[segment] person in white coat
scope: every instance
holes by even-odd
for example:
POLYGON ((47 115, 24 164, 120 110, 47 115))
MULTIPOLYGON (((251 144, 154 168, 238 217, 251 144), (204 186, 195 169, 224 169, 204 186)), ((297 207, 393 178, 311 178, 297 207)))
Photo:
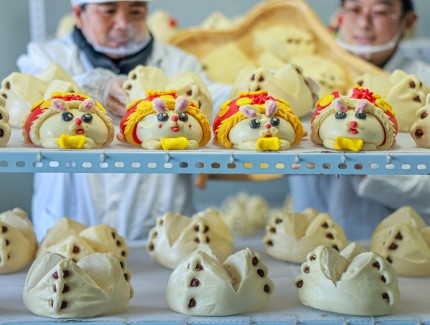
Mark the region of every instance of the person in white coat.
MULTIPOLYGON (((379 222, 395 210, 406 205, 410 205, 430 223, 430 206, 427 202, 430 194, 430 178, 426 176, 381 176, 319 175, 299 176, 288 176, 291 193, 293 210, 300 211, 312 207, 328 214, 343 227, 349 240, 368 240, 379 222)), ((396 69, 401 69, 409 73, 418 75, 422 80, 430 85, 430 67, 423 62, 406 59, 398 49, 398 45, 405 31, 413 27, 416 19, 412 0, 342 0, 340 9, 341 23, 338 33, 338 43, 347 50, 390 72, 396 69)))
MULTIPOLYGON (((70 35, 41 44, 29 43, 28 53, 18 59, 18 66, 23 73, 38 74, 51 63, 56 62, 77 81, 87 94, 102 102, 111 114, 121 116, 125 111, 126 94, 121 88, 126 74, 139 64, 161 68, 167 75, 175 75, 181 72, 189 71, 204 75, 201 67, 197 59, 176 48, 155 41, 146 25, 147 4, 145 0, 116 1, 106 0, 72 0, 73 12, 77 22, 74 30, 70 35)), ((117 228, 118 232, 128 240, 137 240, 146 238, 148 231, 154 224, 157 217, 169 211, 190 215, 194 213, 192 177, 188 175, 166 174, 56 174, 35 174, 32 207, 32 219, 38 240, 41 240, 58 219, 65 216, 88 225, 107 224, 117 228)), ((229 91, 222 86, 216 87, 209 86, 215 99, 223 96, 228 97, 229 91)))

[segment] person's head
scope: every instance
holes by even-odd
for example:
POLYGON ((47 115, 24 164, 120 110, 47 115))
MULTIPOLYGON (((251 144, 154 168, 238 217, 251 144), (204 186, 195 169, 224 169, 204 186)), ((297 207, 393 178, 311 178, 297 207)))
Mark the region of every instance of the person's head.
POLYGON ((349 49, 359 55, 373 63, 380 66, 387 62, 397 49, 398 43, 405 32, 413 27, 417 19, 412 0, 341 0, 340 16, 342 22, 339 28, 339 36, 340 44, 345 44, 345 48, 349 49))
MULTIPOLYGON (((147 11, 147 2, 142 0, 121 1, 99 0, 72 0, 73 10, 76 20, 76 26, 80 29, 87 40, 94 46, 107 49, 127 48, 136 44, 141 44, 148 36, 148 31, 146 23, 147 11)), ((109 57, 116 58, 122 56, 117 54, 110 54, 106 53, 109 57)))

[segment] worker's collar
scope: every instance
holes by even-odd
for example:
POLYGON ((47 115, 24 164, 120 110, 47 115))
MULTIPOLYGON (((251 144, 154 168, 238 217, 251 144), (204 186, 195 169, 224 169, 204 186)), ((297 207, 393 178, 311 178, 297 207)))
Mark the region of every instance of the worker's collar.
POLYGON ((93 47, 87 40, 79 28, 75 27, 72 34, 72 38, 73 40, 80 50, 84 52, 92 66, 95 68, 104 68, 112 71, 117 74, 127 74, 138 65, 145 65, 153 49, 153 37, 150 33, 150 40, 143 49, 136 53, 119 59, 113 59, 102 53, 96 51, 93 47))

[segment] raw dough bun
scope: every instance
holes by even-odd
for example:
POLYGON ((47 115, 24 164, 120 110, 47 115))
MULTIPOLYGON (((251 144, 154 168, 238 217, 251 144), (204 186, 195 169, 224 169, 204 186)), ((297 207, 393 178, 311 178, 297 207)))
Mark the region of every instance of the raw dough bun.
POLYGON ((295 279, 299 299, 304 305, 325 311, 362 316, 375 316, 389 314, 398 303, 400 298, 396 272, 387 260, 375 252, 366 252, 356 243, 352 243, 340 253, 329 246, 320 246, 308 254, 306 262, 302 264, 301 269, 302 273, 295 279))
POLYGON ((299 263, 306 261, 306 257, 308 253, 320 245, 327 245, 332 247, 339 251, 343 249, 348 243, 343 230, 338 224, 334 222, 328 214, 322 213, 314 209, 309 208, 300 213, 288 212, 274 216, 271 222, 266 228, 266 234, 263 240, 268 254, 278 259, 290 262, 299 263))
POLYGON ((173 310, 183 314, 203 316, 224 316, 256 311, 265 307, 274 289, 274 284, 268 277, 268 270, 258 254, 246 248, 230 256, 222 264, 211 252, 208 246, 204 248, 196 250, 181 262, 172 273, 168 282, 166 296, 169 307, 173 310))
POLYGON ((398 275, 403 276, 430 276, 430 227, 426 225, 423 219, 410 207, 402 207, 386 218, 378 225, 373 234, 371 240, 371 250, 387 258, 392 264, 398 275))
POLYGON ((34 259, 37 248, 37 242, 33 228, 31 223, 27 216, 26 212, 18 208, 12 209, 14 210, 4 212, 0 214, 0 274, 12 273, 22 269, 26 266, 34 259))
POLYGON ((207 209, 206 211, 196 214, 191 218, 178 214, 170 212, 161 217, 157 218, 156 225, 149 233, 147 247, 148 252, 153 259, 162 266, 172 269, 176 267, 181 260, 200 247, 205 244, 209 245, 217 257, 222 261, 233 252, 233 238, 227 226, 215 209, 207 209))
POLYGON ((131 272, 126 266, 125 260, 121 259, 110 253, 97 253, 85 257, 76 264, 71 258, 64 257, 57 254, 48 252, 39 257, 32 265, 26 277, 23 295, 24 305, 32 312, 38 315, 56 318, 74 318, 93 317, 101 315, 120 313, 126 309, 133 294, 133 289, 130 284, 131 272))

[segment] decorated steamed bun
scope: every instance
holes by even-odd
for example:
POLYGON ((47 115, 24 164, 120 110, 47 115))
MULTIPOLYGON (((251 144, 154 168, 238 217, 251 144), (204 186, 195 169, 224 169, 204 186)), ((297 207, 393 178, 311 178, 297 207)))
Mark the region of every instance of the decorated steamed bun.
POLYGON ((210 124, 206 117, 200 110, 194 101, 188 99, 182 96, 176 96, 175 91, 150 92, 145 99, 141 99, 134 102, 129 106, 126 113, 123 117, 120 124, 120 132, 117 136, 120 141, 126 142, 147 149, 179 150, 194 149, 204 146, 209 142, 211 135, 210 124))
POLYGON ((203 316, 224 316, 256 311, 264 308, 274 290, 274 285, 268 276, 268 269, 258 254, 246 248, 230 256, 223 262, 218 260, 207 246, 198 249, 183 260, 175 269, 170 276, 167 287, 166 296, 169 307, 173 310, 183 314, 203 316))
POLYGON ((101 315, 120 313, 126 309, 133 294, 133 289, 130 283, 131 277, 131 271, 127 268, 125 260, 119 258, 111 253, 98 253, 87 256, 77 262, 70 258, 48 252, 38 258, 31 267, 26 278, 23 294, 24 304, 32 313, 43 316, 55 318, 72 318, 93 317, 101 315))
POLYGON ((381 150, 390 149, 395 143, 395 139, 398 129, 396 120, 391 105, 378 95, 369 90, 356 85, 351 95, 347 96, 341 96, 337 91, 322 98, 318 102, 311 121, 311 140, 318 144, 322 144, 329 149, 357 151, 366 150, 381 150))
POLYGON ((307 261, 301 265, 301 274, 295 278, 295 284, 297 288, 298 296, 302 304, 321 310, 345 314, 364 316, 375 316, 389 314, 400 300, 400 296, 396 272, 386 259, 374 252, 366 252, 358 243, 352 243, 340 252, 328 246, 319 246, 307 255, 307 261))
POLYGON ((26 117, 22 125, 22 131, 25 143, 32 144, 46 148, 79 149, 86 149, 99 148, 107 145, 111 143, 114 137, 114 127, 111 119, 102 105, 85 95, 73 93, 53 93, 50 99, 36 103, 26 117))
POLYGON ((430 276, 430 227, 426 225, 423 219, 410 207, 404 207, 399 209, 385 219, 378 225, 373 234, 371 240, 371 250, 376 252, 386 258, 400 276, 430 276))
POLYGON ((341 250, 348 244, 343 229, 336 223, 331 218, 328 214, 321 213, 314 209, 307 209, 300 213, 289 212, 276 215, 272 218, 272 222, 266 226, 266 234, 263 240, 267 253, 275 258, 296 263, 301 263, 305 261, 308 253, 320 245, 327 245, 337 250, 341 250))
POLYGON ((14 210, 4 212, 0 214, 0 274, 12 273, 21 270, 33 260, 35 256, 37 248, 37 243, 34 231, 31 223, 27 216, 26 212, 18 208, 12 209, 14 210))
POLYGON ((213 126, 217 142, 222 146, 228 148, 235 148, 244 150, 265 151, 271 151, 286 150, 300 141, 305 133, 303 126, 298 117, 294 115, 289 105, 285 100, 275 98, 269 95, 267 91, 263 90, 261 91, 246 93, 240 93, 238 98, 227 101, 221 106, 220 111, 214 121, 213 126))
POLYGON ((174 269, 182 259, 203 245, 207 244, 218 257, 222 261, 233 252, 233 238, 228 228, 216 210, 212 209, 207 210, 197 214, 190 218, 174 213, 168 213, 161 217, 157 218, 156 225, 150 232, 148 238, 147 249, 151 257, 158 263, 163 266, 174 269))

